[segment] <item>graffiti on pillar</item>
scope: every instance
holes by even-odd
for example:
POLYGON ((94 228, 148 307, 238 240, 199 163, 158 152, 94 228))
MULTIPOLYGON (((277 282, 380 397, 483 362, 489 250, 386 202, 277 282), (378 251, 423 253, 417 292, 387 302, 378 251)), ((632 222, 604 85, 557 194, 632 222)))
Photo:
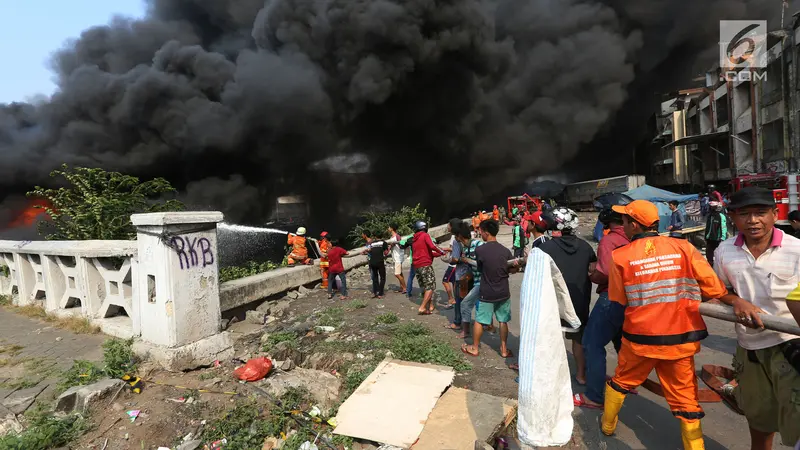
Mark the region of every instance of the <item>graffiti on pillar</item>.
POLYGON ((765 163, 766 171, 773 173, 781 173, 786 171, 786 161, 782 160, 777 160, 779 161, 774 161, 765 163))
POLYGON ((170 245, 177 253, 181 269, 185 270, 198 267, 205 267, 214 263, 214 256, 210 242, 206 237, 175 236, 170 239, 170 245))

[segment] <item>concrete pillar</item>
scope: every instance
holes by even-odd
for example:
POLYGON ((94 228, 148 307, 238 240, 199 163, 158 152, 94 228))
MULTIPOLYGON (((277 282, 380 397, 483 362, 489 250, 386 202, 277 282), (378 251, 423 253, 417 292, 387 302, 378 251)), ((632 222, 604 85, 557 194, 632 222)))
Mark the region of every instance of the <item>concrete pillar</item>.
POLYGON ((233 356, 232 341, 227 333, 220 333, 220 311, 217 241, 216 224, 224 219, 221 212, 169 212, 165 213, 134 214, 130 218, 137 229, 138 267, 133 288, 133 301, 137 303, 142 343, 134 347, 169 370, 185 370, 233 356))

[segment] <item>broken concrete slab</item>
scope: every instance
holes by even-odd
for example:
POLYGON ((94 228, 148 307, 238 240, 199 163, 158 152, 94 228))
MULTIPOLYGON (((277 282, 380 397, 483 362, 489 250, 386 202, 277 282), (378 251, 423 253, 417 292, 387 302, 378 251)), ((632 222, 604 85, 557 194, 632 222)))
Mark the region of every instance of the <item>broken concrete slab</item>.
POLYGON ((67 413, 75 411, 80 412, 85 412, 94 403, 114 394, 119 390, 124 387, 125 382, 118 379, 105 379, 92 384, 83 386, 75 386, 62 393, 58 398, 55 409, 58 411, 67 413))
POLYGON ((268 314, 260 311, 254 310, 247 310, 246 313, 246 317, 245 321, 252 324, 264 325, 267 319, 268 314))
POLYGON ((268 377, 259 382, 262 388, 275 397, 280 397, 290 388, 302 388, 310 392, 315 402, 324 410, 332 408, 338 401, 339 392, 341 388, 341 380, 332 374, 325 372, 297 367, 290 372, 274 372, 268 377))
POLYGON ((304 354, 299 350, 290 342, 283 341, 275 345, 275 347, 270 352, 270 356, 275 360, 279 360, 283 361, 288 360, 292 360, 297 366, 301 365, 304 359, 304 354))
POLYGON ((311 368, 317 370, 323 370, 327 371, 334 370, 340 370, 347 362, 351 362, 355 360, 355 355, 348 353, 335 354, 329 353, 315 353, 311 355, 304 361, 302 365, 307 368, 311 368))
POLYGON ((7 414, 3 415, 0 415, 0 437, 1 437, 9 433, 21 433, 24 429, 21 423, 19 422, 14 414, 7 414))
POLYGON ((211 365, 218 360, 229 360, 234 356, 233 339, 231 332, 225 331, 183 346, 171 348, 154 345, 141 341, 135 341, 132 348, 133 352, 142 359, 151 361, 167 371, 178 372, 190 370, 211 365))
POLYGON ((280 370, 287 372, 292 370, 296 368, 296 364, 290 359, 283 361, 280 366, 280 370))
POLYGON ((46 383, 41 383, 38 385, 31 388, 18 390, 12 393, 0 402, 0 404, 9 410, 14 414, 22 414, 32 405, 38 395, 50 385, 46 383))
POLYGON ((336 418, 337 425, 333 433, 388 444, 403 448, 410 448, 417 440, 430 413, 444 391, 453 381, 456 372, 450 367, 393 360, 384 360, 377 367, 339 408, 336 418))
POLYGON ((475 442, 487 443, 494 441, 498 433, 507 427, 516 415, 517 407, 517 402, 511 399, 498 397, 451 386, 438 401, 428 417, 418 441, 414 446, 414 450, 438 450, 448 448, 457 449, 474 447, 475 442), (460 431, 452 434, 452 430, 460 431))

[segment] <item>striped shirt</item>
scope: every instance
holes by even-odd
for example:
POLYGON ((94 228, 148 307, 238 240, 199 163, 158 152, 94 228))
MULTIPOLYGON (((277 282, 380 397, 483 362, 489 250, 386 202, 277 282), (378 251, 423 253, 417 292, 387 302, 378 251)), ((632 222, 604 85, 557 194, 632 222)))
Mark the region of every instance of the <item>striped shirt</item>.
MULTIPOLYGON (((751 302, 769 314, 778 317, 793 319, 785 302, 786 297, 798 286, 800 267, 800 241, 775 227, 770 247, 756 260, 744 243, 744 239, 741 233, 722 242, 715 252, 714 268, 717 274, 727 287, 735 292, 740 297, 751 302)), ((797 336, 771 331, 748 328, 740 324, 735 325, 739 345, 748 350, 757 350, 772 347, 795 338, 797 336)))

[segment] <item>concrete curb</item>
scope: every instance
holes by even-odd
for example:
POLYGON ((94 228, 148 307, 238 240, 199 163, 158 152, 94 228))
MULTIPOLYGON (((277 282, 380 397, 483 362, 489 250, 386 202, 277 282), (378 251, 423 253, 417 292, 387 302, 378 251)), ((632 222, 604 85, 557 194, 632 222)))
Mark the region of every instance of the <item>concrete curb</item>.
MULTIPOLYGON (((226 282, 220 284, 220 304, 223 312, 284 292, 312 283, 321 281, 321 272, 319 268, 319 260, 315 260, 313 266, 304 266, 286 267, 226 282)), ((343 260, 346 271, 365 265, 367 261, 366 256, 359 256, 343 260)), ((429 233, 433 239, 438 241, 450 235, 447 230, 447 223, 429 229, 429 233)), ((361 247, 352 251, 363 250, 365 247, 361 247)))

